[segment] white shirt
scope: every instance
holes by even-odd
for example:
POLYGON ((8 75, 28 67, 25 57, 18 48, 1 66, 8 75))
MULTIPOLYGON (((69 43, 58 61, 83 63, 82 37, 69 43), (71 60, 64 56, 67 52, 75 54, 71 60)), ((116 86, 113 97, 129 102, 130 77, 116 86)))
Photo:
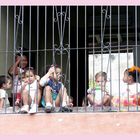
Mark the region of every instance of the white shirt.
POLYGON ((35 95, 37 95, 38 87, 38 83, 36 79, 33 83, 29 84, 26 85, 25 88, 28 92, 31 97, 32 101, 33 100, 35 99, 35 95))
POLYGON ((10 104, 8 99, 8 95, 4 89, 0 89, 0 99, 5 99, 4 108, 6 106, 7 108, 10 104))

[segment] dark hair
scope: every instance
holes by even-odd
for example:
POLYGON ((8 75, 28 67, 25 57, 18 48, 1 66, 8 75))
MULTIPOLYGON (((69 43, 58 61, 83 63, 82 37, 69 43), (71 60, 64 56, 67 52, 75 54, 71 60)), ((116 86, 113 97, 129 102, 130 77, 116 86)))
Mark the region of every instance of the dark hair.
POLYGON ((5 84, 6 84, 8 79, 9 81, 10 79, 10 77, 9 76, 1 75, 0 78, 0 88, 2 88, 4 83, 5 84))
POLYGON ((132 76, 134 81, 135 82, 139 82, 140 80, 139 79, 140 73, 136 70, 132 71, 128 71, 131 69, 129 68, 124 71, 127 72, 128 72, 128 76, 132 76))
POLYGON ((19 56, 25 56, 27 59, 28 61, 28 55, 29 54, 25 53, 20 54, 22 53, 16 53, 15 59, 16 58, 19 56))

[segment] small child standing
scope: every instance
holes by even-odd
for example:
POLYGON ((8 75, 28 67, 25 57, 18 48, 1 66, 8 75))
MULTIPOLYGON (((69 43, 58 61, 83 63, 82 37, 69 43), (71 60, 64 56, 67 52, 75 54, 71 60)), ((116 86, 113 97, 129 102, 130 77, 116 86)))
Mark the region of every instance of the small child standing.
POLYGON ((107 76, 108 75, 104 72, 98 72, 95 76, 95 82, 96 86, 92 88, 89 88, 87 91, 88 95, 87 96, 88 102, 89 102, 91 106, 103 106, 101 105, 106 106, 110 106, 111 104, 111 95, 110 97, 109 93, 106 88, 107 76))
POLYGON ((6 92, 6 90, 11 88, 11 86, 12 86, 10 77, 2 75, 0 77, 0 109, 1 111, 4 107, 8 107, 10 104, 9 105, 8 94, 6 92))
POLYGON ((21 93, 22 92, 23 107, 21 109, 21 113, 36 113, 38 110, 38 95, 40 98, 41 90, 42 89, 40 89, 37 77, 35 74, 35 70, 33 68, 29 68, 25 70, 25 78, 24 83, 22 89, 21 93))
POLYGON ((63 89, 65 89, 62 83, 63 82, 60 82, 61 73, 61 69, 57 66, 53 66, 53 64, 49 69, 47 73, 47 74, 44 75, 40 80, 40 85, 45 88, 44 92, 45 91, 44 95, 45 103, 45 112, 50 113, 53 109, 53 107, 58 106, 60 106, 62 101, 62 106, 64 111, 65 110, 67 106, 67 95, 66 90, 63 89))

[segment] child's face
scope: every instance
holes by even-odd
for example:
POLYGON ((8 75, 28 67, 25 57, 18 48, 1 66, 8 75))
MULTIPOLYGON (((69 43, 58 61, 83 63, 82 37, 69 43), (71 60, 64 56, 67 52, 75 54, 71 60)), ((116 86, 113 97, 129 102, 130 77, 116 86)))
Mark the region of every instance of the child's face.
POLYGON ((21 59, 20 64, 21 68, 26 68, 28 64, 28 61, 26 56, 21 56, 23 57, 19 56, 18 55, 17 60, 20 59, 21 59))
POLYGON ((36 78, 35 77, 34 73, 31 71, 26 71, 25 76, 26 81, 30 84, 34 82, 36 78))
POLYGON ((6 89, 10 89, 12 87, 12 83, 10 79, 8 79, 6 85, 6 89))
POLYGON ((105 87, 106 81, 103 76, 97 76, 96 81, 95 81, 97 85, 101 87, 105 87))
POLYGON ((124 83, 128 83, 128 79, 129 75, 128 77, 128 72, 126 71, 124 72, 123 81, 124 83))
POLYGON ((59 82, 61 75, 61 69, 60 68, 56 68, 56 78, 59 82))
POLYGON ((129 73, 126 71, 124 73, 123 82, 129 84, 134 83, 134 80, 132 76, 127 74, 129 73))

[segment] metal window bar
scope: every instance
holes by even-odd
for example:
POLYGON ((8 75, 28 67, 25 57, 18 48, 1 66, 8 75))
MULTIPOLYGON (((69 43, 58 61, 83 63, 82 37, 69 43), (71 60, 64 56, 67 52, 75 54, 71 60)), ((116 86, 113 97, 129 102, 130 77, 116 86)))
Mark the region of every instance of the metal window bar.
MULTIPOLYGON (((138 44, 138 40, 137 27, 138 27, 137 24, 137 20, 138 22, 137 18, 138 14, 137 16, 137 6, 134 7, 135 13, 135 46, 136 52, 138 52, 137 48, 138 44)), ((136 66, 138 66, 137 56, 138 58, 137 54, 138 53, 135 54, 136 56, 135 60, 136 58, 136 66)), ((136 109, 138 112, 138 94, 136 98, 137 100, 137 105, 136 109)), ((139 80, 139 79, 140 75, 139 77, 137 72, 136 74, 136 78, 138 82, 139 80)), ((137 94, 140 88, 138 87, 138 83, 136 86, 137 86, 136 89, 137 94)))
MULTIPOLYGON (((86 5, 84 9, 85 11, 85 96, 87 99, 87 91, 86 93, 87 85, 87 81, 86 83, 87 79, 87 7, 86 5)), ((87 106, 85 106, 85 112, 87 112, 87 106)), ((87 104, 87 102, 85 99, 85 104, 87 104)))
MULTIPOLYGON (((129 34, 128 27, 128 21, 129 23, 128 14, 128 9, 129 11, 128 6, 126 6, 126 34, 127 34, 126 38, 127 52, 127 68, 129 68, 128 54, 129 53, 128 44, 129 46, 128 37, 128 32, 129 34)), ((128 103, 129 101, 129 90, 128 93, 128 97, 127 95, 128 99, 128 103)), ((129 112, 129 105, 127 109, 128 109, 129 112)), ((129 89, 129 84, 127 88, 129 89)))
MULTIPOLYGON (((120 8, 118 5, 118 87, 119 91, 118 89, 119 95, 119 102, 120 100, 120 8)), ((119 104, 119 112, 120 110, 120 102, 119 104)))
POLYGON ((79 47, 79 43, 78 45, 79 41, 78 34, 79 36, 78 31, 79 33, 78 26, 79 28, 78 24, 79 26, 79 21, 78 16, 79 18, 78 13, 79 15, 79 9, 77 5, 76 9, 77 14, 76 18, 77 22, 76 26, 77 24, 76 29, 77 29, 76 34, 76 40, 77 38, 76 47, 77 47, 76 54, 77 52, 76 59, 77 59, 76 66, 77 64, 76 69, 77 69, 76 76, 77 74, 76 81, 76 86, 77 84, 76 88, 77 86, 76 92, 77 102, 76 100, 77 111, 78 113, 78 101, 79 93, 78 95, 79 91, 79 87, 78 89, 79 84, 79 80, 78 82, 79 77, 78 72, 79 74, 79 66, 78 68, 79 64, 78 61, 79 63, 79 57, 78 59, 79 53, 78 49, 79 47))

